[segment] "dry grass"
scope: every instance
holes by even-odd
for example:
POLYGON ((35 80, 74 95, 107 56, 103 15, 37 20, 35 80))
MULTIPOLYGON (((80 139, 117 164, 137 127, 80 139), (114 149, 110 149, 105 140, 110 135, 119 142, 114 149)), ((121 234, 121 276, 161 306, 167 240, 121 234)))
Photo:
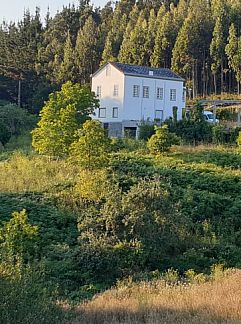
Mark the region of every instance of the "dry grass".
POLYGON ((97 296, 91 301, 81 305, 78 309, 78 315, 76 319, 71 321, 71 324, 91 324, 115 324, 119 323, 132 324, 142 323, 151 324, 163 323, 170 324, 181 323, 185 324, 212 323, 241 323, 241 271, 237 270, 221 279, 200 284, 172 286, 168 286, 162 281, 157 281, 150 283, 133 284, 113 289, 97 296))

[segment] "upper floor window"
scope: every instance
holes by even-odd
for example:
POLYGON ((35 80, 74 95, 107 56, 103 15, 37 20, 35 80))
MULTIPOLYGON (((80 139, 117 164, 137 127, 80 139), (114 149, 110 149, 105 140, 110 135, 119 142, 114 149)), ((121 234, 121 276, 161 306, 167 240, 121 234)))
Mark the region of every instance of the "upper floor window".
POLYGON ((172 101, 176 101, 176 89, 170 89, 170 100, 172 101))
POLYGON ((118 96, 118 92, 119 88, 118 85, 114 85, 113 96, 118 96))
POLYGON ((139 85, 133 85, 133 97, 139 97, 140 87, 139 85))
POLYGON ((99 108, 99 112, 98 117, 101 118, 106 118, 106 108, 99 108))
POLYGON ((99 98, 101 98, 101 86, 97 86, 96 96, 99 98))
POLYGON ((118 118, 118 107, 113 107, 112 113, 112 117, 114 118, 118 118))
POLYGON ((157 91, 156 95, 157 99, 163 100, 163 88, 158 87, 157 90, 157 91))
POLYGON ((149 87, 147 86, 143 86, 143 98, 149 98, 149 87))

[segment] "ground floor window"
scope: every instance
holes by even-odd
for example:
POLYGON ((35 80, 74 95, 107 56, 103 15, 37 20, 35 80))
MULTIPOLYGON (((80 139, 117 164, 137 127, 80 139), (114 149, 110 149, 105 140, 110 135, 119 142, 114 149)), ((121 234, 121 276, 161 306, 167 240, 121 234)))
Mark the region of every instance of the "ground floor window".
POLYGON ((135 127, 124 127, 124 136, 130 138, 136 138, 137 128, 135 127))
POLYGON ((98 117, 101 118, 106 118, 106 108, 99 108, 99 112, 98 117))
POLYGON ((155 119, 161 121, 163 120, 163 110, 155 110, 155 119))
POLYGON ((114 118, 118 118, 118 107, 113 107, 112 113, 112 117, 114 118))

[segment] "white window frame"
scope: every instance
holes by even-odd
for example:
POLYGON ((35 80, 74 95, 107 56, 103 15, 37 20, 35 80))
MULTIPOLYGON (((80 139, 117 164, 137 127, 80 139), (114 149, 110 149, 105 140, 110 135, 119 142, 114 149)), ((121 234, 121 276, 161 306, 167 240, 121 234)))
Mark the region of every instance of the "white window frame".
POLYGON ((96 95, 96 97, 101 98, 101 86, 97 86, 96 95))
POLYGON ((140 93, 140 86, 138 85, 133 85, 133 97, 139 97, 140 93))
POLYGON ((170 101, 176 101, 176 89, 170 89, 170 101))
POLYGON ((118 107, 113 107, 112 110, 112 118, 118 118, 118 114, 119 110, 118 112, 118 107))
POLYGON ((159 100, 163 100, 164 90, 162 87, 157 87, 156 98, 159 100))
POLYGON ((98 114, 98 118, 106 118, 106 108, 104 107, 100 107, 102 108, 99 108, 98 114))
POLYGON ((149 98, 149 86, 143 86, 143 98, 149 98))
POLYGON ((118 97, 119 91, 119 87, 116 83, 114 86, 113 92, 113 96, 115 97, 118 97))

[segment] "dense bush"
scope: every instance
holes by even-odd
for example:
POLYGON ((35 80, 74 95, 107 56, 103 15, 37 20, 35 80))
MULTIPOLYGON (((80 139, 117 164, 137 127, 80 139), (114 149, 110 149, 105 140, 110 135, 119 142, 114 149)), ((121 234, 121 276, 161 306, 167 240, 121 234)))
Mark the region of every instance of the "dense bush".
POLYGON ((182 119, 182 120, 177 121, 177 124, 169 123, 168 122, 170 131, 174 133, 181 138, 184 143, 197 144, 201 142, 203 143, 207 143, 212 142, 212 125, 211 125, 206 122, 202 120, 199 121, 182 119))
POLYGON ((140 140, 144 140, 146 141, 155 133, 155 129, 154 124, 146 123, 144 122, 139 125, 139 138, 140 140))
POLYGON ((148 141, 147 146, 151 153, 156 154, 166 152, 171 148, 171 146, 179 143, 179 141, 178 137, 174 134, 169 132, 168 127, 167 125, 163 125, 165 126, 159 127, 155 126, 155 134, 151 136, 149 140, 148 141))
POLYGON ((3 123, 12 136, 15 135, 19 135, 24 132, 30 130, 35 126, 37 121, 36 116, 32 115, 22 108, 20 108, 17 106, 13 104, 7 104, 9 105, 0 106, 0 123, 3 123))

